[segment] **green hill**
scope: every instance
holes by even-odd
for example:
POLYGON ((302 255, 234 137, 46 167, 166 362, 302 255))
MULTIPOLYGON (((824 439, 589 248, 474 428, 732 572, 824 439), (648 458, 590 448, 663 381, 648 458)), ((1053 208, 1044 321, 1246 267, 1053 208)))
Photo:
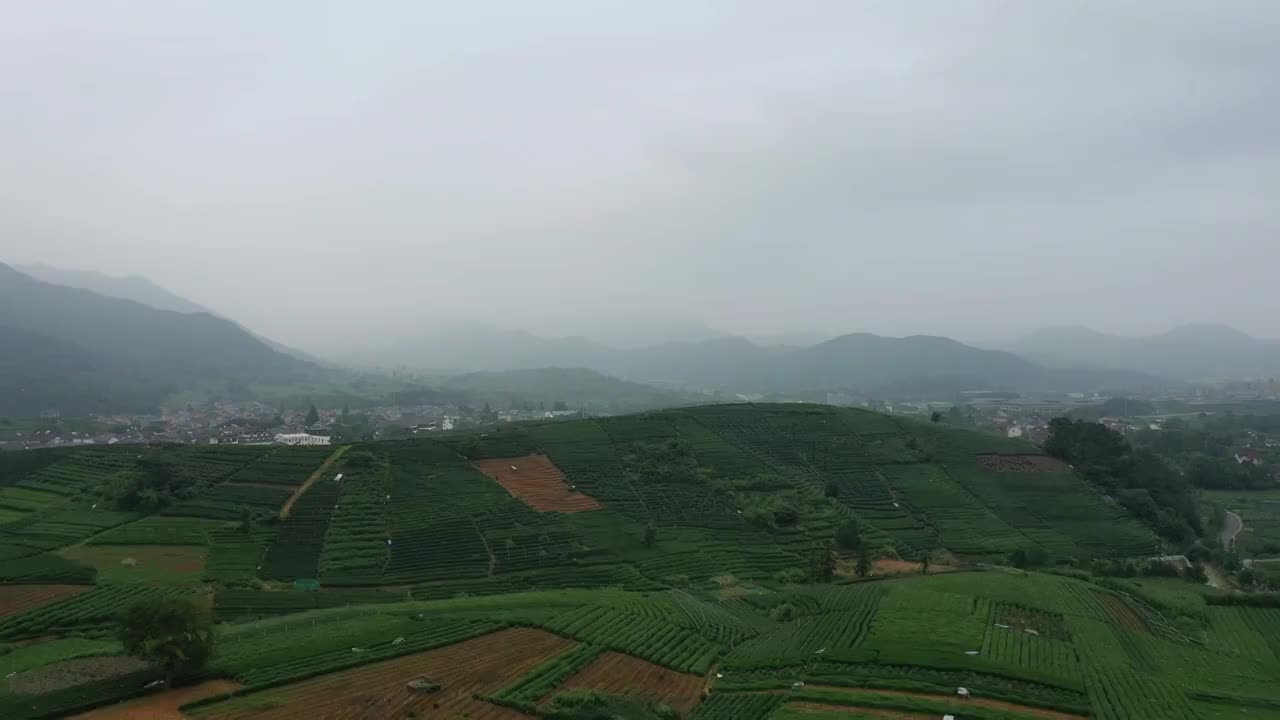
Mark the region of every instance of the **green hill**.
POLYGON ((203 313, 187 314, 152 308, 140 303, 39 281, 0 263, 0 369, 0 414, 33 415, 52 408, 68 415, 112 411, 142 411, 154 409, 159 399, 178 390, 215 384, 243 386, 253 383, 293 383, 325 377, 328 371, 276 351, 229 321, 203 313))
MULTIPOLYGON (((129 676, 47 692, 16 691, 75 655, 119 653, 109 638, 115 614, 141 596, 174 594, 207 599, 221 625, 211 675, 246 685, 236 698, 213 697, 187 709, 193 718, 287 717, 302 704, 321 715, 360 717, 511 717, 504 708, 547 717, 572 717, 552 707, 553 695, 571 689, 647 696, 698 720, 815 720, 883 715, 975 717, 1215 718, 1245 707, 1251 717, 1276 717, 1280 610, 1233 607, 1183 581, 1133 597, 1089 578, 981 569, 1018 551, 1084 566, 1091 557, 1147 557, 1159 548, 1152 534, 1065 467, 1020 442, 862 411, 800 404, 707 406, 609 418, 508 426, 415 440, 314 448, 238 447, 100 448, 0 455, 0 643, 11 643, 0 670, 17 674, 0 694, 0 717, 54 717, 123 697, 156 675, 134 667, 129 676), (852 522, 874 566, 864 581, 853 570, 861 551, 829 545, 852 522), (404 687, 415 676, 443 685, 435 694, 414 695, 404 687), (86 591, 40 590, 69 584, 94 585, 86 591), (245 507, 259 518, 250 528, 240 524, 245 507), (932 576, 918 573, 923 556, 932 558, 932 576)), ((633 701, 577 696, 575 702, 613 707, 620 717, 648 717, 633 701)))

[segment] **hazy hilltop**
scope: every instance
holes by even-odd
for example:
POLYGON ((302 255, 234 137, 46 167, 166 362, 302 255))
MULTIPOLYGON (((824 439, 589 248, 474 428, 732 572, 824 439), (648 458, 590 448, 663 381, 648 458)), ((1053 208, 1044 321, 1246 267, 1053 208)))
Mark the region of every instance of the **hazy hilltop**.
POLYGON ((627 379, 705 391, 716 390, 738 393, 795 393, 840 389, 938 397, 966 389, 1089 389, 1153 384, 1161 382, 1149 375, 1124 369, 1065 369, 1045 367, 1008 352, 976 348, 948 338, 932 336, 886 337, 868 333, 852 333, 807 346, 761 344, 743 337, 725 336, 693 341, 675 341, 644 347, 622 349, 581 337, 545 338, 521 331, 506 331, 483 327, 461 327, 439 334, 407 337, 396 346, 383 349, 368 357, 424 370, 455 371, 462 369, 491 372, 550 367, 585 368, 627 379))
POLYGON ((6 370, 0 381, 0 411, 9 414, 35 414, 51 408, 70 413, 152 409, 166 394, 204 384, 243 385, 259 382, 291 382, 323 376, 326 370, 276 351, 231 322, 203 312, 187 314, 154 308, 134 301, 44 282, 0 263, 0 366, 6 370))
POLYGON ((156 309, 173 311, 181 313, 202 313, 216 314, 211 310, 167 290, 146 277, 135 275, 120 277, 89 270, 67 270, 43 264, 11 266, 17 270, 35 279, 51 284, 83 289, 108 297, 131 300, 156 309))
POLYGON ((1017 341, 1011 349, 1029 358, 1048 364, 1130 369, 1186 381, 1208 381, 1228 379, 1248 379, 1280 376, 1280 343, 1254 337, 1222 324, 1181 325, 1163 333, 1142 337, 1132 337, 1109 334, 1078 326, 1047 327, 1017 341))

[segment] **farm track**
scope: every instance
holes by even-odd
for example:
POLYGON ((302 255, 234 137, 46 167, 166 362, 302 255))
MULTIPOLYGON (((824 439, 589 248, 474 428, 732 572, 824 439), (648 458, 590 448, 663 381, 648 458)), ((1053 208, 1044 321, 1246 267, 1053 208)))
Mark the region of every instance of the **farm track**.
POLYGON ((1027 706, 999 700, 972 696, 962 700, 953 695, 944 695, 898 690, 867 689, 817 685, 807 685, 806 688, 839 692, 852 698, 862 695, 875 695, 939 701, 954 701, 960 712, 964 706, 975 706, 1018 713, 1041 720, 1084 720, 1085 716, 1042 708, 1027 706))
POLYGON ((294 504, 317 480, 324 476, 327 470, 346 452, 350 445, 342 445, 321 464, 285 502, 280 512, 280 519, 287 519, 294 504))

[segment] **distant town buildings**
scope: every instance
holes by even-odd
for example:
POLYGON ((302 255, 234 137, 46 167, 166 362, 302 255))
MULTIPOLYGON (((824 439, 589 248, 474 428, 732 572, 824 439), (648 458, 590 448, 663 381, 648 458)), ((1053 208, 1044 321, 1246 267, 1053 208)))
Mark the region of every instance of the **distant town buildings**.
POLYGON ((322 435, 315 435, 308 433, 277 433, 273 439, 276 444, 280 444, 294 446, 318 446, 330 444, 330 437, 322 435))

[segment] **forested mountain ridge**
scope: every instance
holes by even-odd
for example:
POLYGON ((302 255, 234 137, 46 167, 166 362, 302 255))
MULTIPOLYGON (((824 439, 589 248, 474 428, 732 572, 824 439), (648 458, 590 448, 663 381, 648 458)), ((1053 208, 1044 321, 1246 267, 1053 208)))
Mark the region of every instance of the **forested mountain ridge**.
POLYGON ((117 410, 153 408, 158 398, 174 391, 204 383, 286 382, 322 376, 328 371, 272 349, 230 321, 204 313, 187 314, 152 308, 137 302, 39 281, 0 263, 0 331, 11 341, 0 344, 0 362, 8 369, 0 389, 0 412, 11 414, 35 414, 51 408, 74 414, 117 410), (75 369, 75 373, 59 373, 59 368, 75 369))

